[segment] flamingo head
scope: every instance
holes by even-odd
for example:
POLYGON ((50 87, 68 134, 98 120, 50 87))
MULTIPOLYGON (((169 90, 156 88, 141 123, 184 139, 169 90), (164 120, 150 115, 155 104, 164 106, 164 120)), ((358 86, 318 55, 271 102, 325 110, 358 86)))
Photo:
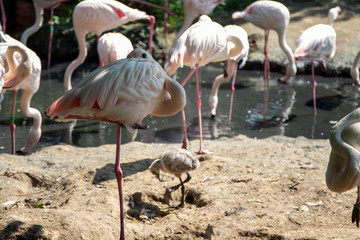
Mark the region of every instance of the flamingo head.
POLYGON ((339 15, 341 15, 341 8, 338 6, 335 7, 330 9, 328 15, 328 22, 330 26, 331 24, 331 27, 338 16, 339 15))

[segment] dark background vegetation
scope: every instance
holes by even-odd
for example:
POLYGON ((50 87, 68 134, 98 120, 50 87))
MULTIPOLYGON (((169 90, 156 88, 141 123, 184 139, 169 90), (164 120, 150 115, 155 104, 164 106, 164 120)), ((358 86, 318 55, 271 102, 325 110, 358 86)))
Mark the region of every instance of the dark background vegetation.
MULTIPOLYGON (((78 53, 78 46, 72 26, 72 13, 74 8, 81 0, 68 0, 56 8, 54 12, 54 35, 52 53, 52 60, 57 61, 68 61, 75 58, 78 53)), ((3 0, 5 7, 7 20, 6 29, 6 33, 19 40, 22 32, 33 24, 35 20, 34 8, 31 0, 3 0)), ((163 25, 164 13, 158 9, 151 8, 146 5, 128 0, 123 0, 122 2, 130 7, 142 10, 156 17, 156 30, 154 38, 154 57, 160 61, 164 54, 164 42, 163 25)), ((44 15, 44 23, 41 29, 30 37, 28 41, 28 46, 36 52, 42 60, 47 60, 47 47, 49 39, 48 37, 50 29, 50 10, 45 8, 44 15)), ((232 23, 231 14, 235 11, 242 10, 254 0, 226 0, 224 4, 218 5, 210 16, 213 20, 218 22, 223 25, 232 23)), ((138 21, 132 29, 120 27, 114 30, 122 33, 132 40, 134 47, 147 48, 148 24, 146 21, 138 21), (139 23, 145 26, 139 28, 139 23)), ((182 0, 168 0, 168 8, 177 15, 176 17, 168 16, 168 24, 169 34, 174 33, 181 27, 183 20, 183 8, 182 0)), ((360 0, 333 0, 329 1, 325 0, 278 0, 288 6, 291 12, 291 6, 300 2, 314 2, 319 5, 331 3, 354 4, 360 4, 360 0)), ((95 49, 97 40, 95 34, 88 34, 87 39, 89 46, 89 54, 86 60, 97 61, 98 57, 95 49)), ((164 7, 164 0, 148 0, 148 1, 164 7)), ((126 25, 134 24, 133 22, 126 25)))

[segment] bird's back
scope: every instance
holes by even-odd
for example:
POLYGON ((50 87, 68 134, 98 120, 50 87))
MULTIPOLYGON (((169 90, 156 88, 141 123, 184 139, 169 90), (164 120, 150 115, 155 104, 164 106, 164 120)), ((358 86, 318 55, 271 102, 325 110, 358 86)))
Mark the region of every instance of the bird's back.
POLYGON ((234 25, 228 25, 224 27, 224 28, 228 36, 230 35, 236 37, 240 40, 242 47, 241 52, 240 50, 239 54, 234 57, 230 58, 231 59, 235 61, 239 61, 243 59, 245 64, 246 61, 248 56, 249 48, 248 36, 247 33, 242 27, 234 25))
POLYGON ((49 8, 55 5, 56 4, 61 2, 63 0, 33 0, 34 4, 38 5, 40 7, 45 8, 49 8))
POLYGON ((190 152, 185 149, 173 149, 175 150, 170 150, 163 153, 160 159, 161 164, 162 168, 164 171, 172 174, 178 177, 180 177, 182 173, 186 173, 190 171, 194 170, 198 168, 200 164, 198 160, 199 159, 194 158, 190 152))
POLYGON ((142 19, 146 19, 148 15, 144 12, 136 9, 131 8, 120 2, 112 0, 85 0, 76 5, 73 14, 73 21, 74 27, 76 31, 90 32, 94 32, 99 35, 104 31, 112 29, 117 27, 130 21, 142 19))
POLYGON ((294 52, 295 58, 303 57, 316 58, 331 58, 334 56, 336 48, 336 34, 334 29, 330 25, 324 24, 319 24, 311 27, 305 30, 297 41, 296 44, 297 46, 294 52))
POLYGON ((85 77, 80 83, 51 105, 47 110, 47 114, 50 119, 55 119, 61 121, 67 121, 73 119, 91 119, 103 121, 116 122, 126 125, 139 124, 144 117, 151 113, 156 106, 164 97, 167 93, 163 90, 165 78, 168 77, 162 68, 154 59, 132 58, 127 58, 116 61, 95 70, 85 77))
POLYGON ((130 40, 122 34, 120 33, 106 33, 99 38, 97 45, 97 49, 100 59, 104 62, 102 63, 107 64, 116 60, 122 59, 124 58, 134 49, 130 40))
POLYGON ((282 31, 287 28, 290 20, 290 13, 287 7, 281 3, 274 1, 255 1, 247 7, 244 11, 240 12, 234 13, 233 18, 242 18, 261 28, 266 30, 266 29, 270 30, 271 29, 277 31, 282 31))
POLYGON ((217 23, 212 21, 208 16, 203 15, 198 22, 194 24, 189 28, 181 35, 175 48, 172 55, 171 54, 169 63, 167 67, 172 69, 173 68, 177 69, 179 67, 186 65, 194 69, 197 63, 199 67, 205 65, 210 62, 215 58, 217 53, 218 53, 226 47, 226 34, 224 29, 221 25, 217 23))

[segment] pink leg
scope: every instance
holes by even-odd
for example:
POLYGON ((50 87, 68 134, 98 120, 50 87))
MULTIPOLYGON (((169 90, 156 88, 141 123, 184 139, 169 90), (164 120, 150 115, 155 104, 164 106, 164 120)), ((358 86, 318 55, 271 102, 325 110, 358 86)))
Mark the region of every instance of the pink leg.
POLYGON ((52 43, 54 30, 53 23, 53 19, 54 9, 60 4, 57 4, 52 7, 51 6, 51 11, 50 28, 49 40, 48 53, 48 69, 50 75, 50 69, 51 59, 52 43))
POLYGON ((264 78, 265 80, 269 80, 270 78, 270 66, 268 56, 268 44, 269 30, 265 30, 265 39, 264 52, 265 56, 264 69, 264 78))
POLYGON ((262 113, 264 122, 266 122, 267 107, 268 103, 269 95, 269 82, 267 79, 264 83, 264 100, 263 109, 262 113))
POLYGON ((115 173, 118 185, 119 196, 120 204, 120 240, 124 240, 125 239, 124 228, 124 218, 123 201, 122 182, 123 173, 120 164, 120 155, 121 135, 121 126, 119 123, 117 126, 117 141, 116 152, 115 169, 115 173))
POLYGON ((182 119, 183 127, 183 131, 184 135, 182 148, 188 150, 189 150, 189 142, 187 134, 186 122, 185 113, 184 109, 181 110, 182 119))
POLYGON ((153 32, 155 21, 155 17, 153 16, 149 16, 149 20, 148 18, 150 24, 149 37, 149 53, 152 54, 152 46, 153 32))
POLYGON ((235 86, 235 81, 237 73, 237 63, 235 63, 233 67, 235 68, 233 72, 234 72, 231 86, 230 104, 229 112, 228 121, 229 124, 231 120, 232 111, 233 99, 233 97, 235 89, 234 84, 235 86))
MULTIPOLYGON (((168 32, 167 19, 168 15, 165 11, 164 13, 164 30, 165 46, 165 62, 167 62, 168 58, 168 32)), ((164 7, 167 8, 168 6, 168 0, 165 0, 164 7)))
POLYGON ((10 129, 11 135, 12 149, 12 153, 14 156, 15 152, 15 131, 16 127, 15 122, 15 115, 16 103, 17 91, 13 91, 13 96, 12 109, 10 119, 10 129))
POLYGON ((195 68, 196 72, 196 98, 198 114, 199 128, 199 132, 200 146, 199 151, 195 152, 198 154, 212 154, 211 152, 207 152, 209 151, 203 149, 202 134, 202 122, 201 109, 201 105, 200 90, 200 86, 198 74, 198 66, 197 64, 195 68))
POLYGON ((194 73, 195 69, 192 69, 185 78, 181 84, 181 86, 185 86, 185 85, 192 75, 194 73))
POLYGON ((312 74, 312 78, 313 92, 313 102, 314 112, 315 116, 317 114, 316 101, 316 88, 315 90, 316 86, 315 78, 314 69, 314 61, 311 61, 312 74))
MULTIPOLYGON (((183 129, 184 135, 182 148, 189 150, 189 142, 187 134, 186 122, 185 113, 184 109, 181 110, 182 117, 183 129)), ((185 78, 181 84, 183 86, 185 85, 192 75, 194 73, 195 69, 192 69, 185 78)))

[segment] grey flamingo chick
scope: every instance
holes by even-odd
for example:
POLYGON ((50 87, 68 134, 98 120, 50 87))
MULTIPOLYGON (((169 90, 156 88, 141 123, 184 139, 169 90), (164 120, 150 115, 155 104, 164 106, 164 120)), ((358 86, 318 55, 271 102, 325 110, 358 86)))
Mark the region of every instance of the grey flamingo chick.
POLYGON ((173 207, 178 208, 184 206, 185 196, 185 183, 191 181, 191 176, 189 172, 198 168, 200 164, 198 159, 194 157, 188 150, 184 149, 173 149, 164 152, 159 159, 157 159, 151 164, 149 168, 150 172, 157 176, 157 178, 161 181, 160 175, 160 171, 162 171, 173 175, 180 180, 180 184, 168 187, 167 186, 166 192, 172 192, 176 190, 181 186, 182 195, 180 204, 173 207), (182 182, 181 176, 183 173, 187 173, 187 178, 182 182))

